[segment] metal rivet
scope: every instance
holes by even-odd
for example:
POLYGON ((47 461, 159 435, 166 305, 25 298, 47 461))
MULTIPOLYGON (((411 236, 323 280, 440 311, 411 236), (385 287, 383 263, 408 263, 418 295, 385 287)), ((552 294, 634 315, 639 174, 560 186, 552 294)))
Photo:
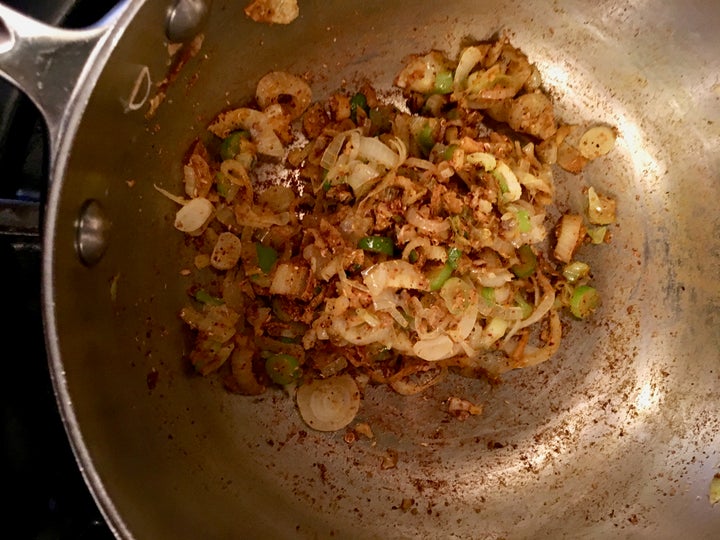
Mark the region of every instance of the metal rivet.
POLYGON ((110 222, 104 210, 99 202, 91 199, 85 202, 81 208, 76 225, 76 249, 81 262, 87 266, 93 266, 101 260, 107 248, 109 238, 110 226, 110 222))
POLYGON ((209 13, 212 0, 178 0, 168 12, 166 27, 166 36, 172 42, 184 42, 190 40, 198 34, 209 13))

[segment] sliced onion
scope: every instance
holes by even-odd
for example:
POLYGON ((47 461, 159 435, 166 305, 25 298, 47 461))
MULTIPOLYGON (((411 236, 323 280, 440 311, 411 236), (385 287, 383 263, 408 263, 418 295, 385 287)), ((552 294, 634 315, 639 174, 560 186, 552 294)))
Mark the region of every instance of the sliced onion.
POLYGON ((503 179, 505 183, 506 190, 502 195, 503 200, 506 202, 512 202, 520 199, 522 192, 522 188, 520 182, 515 174, 506 163, 499 161, 493 172, 503 179))
POLYGON ((532 325, 541 320, 552 308, 555 300, 555 295, 554 290, 550 289, 543 297, 540 302, 530 316, 525 319, 517 321, 511 330, 507 335, 505 339, 508 340, 520 330, 524 328, 532 325))
POLYGON ((435 85, 436 75, 444 69, 442 54, 436 51, 432 51, 424 56, 413 56, 410 61, 401 71, 396 78, 395 83, 399 88, 407 88, 413 91, 426 94, 431 92, 435 85))
POLYGON ((484 268, 472 269, 470 274, 473 279, 478 282, 481 286, 494 288, 501 287, 512 280, 514 276, 510 271, 504 268, 492 268, 482 267, 484 268))
POLYGON ((407 243, 402 253, 402 259, 408 260, 412 251, 419 249, 421 249, 427 259, 438 260, 444 263, 447 259, 447 249, 439 245, 432 245, 427 237, 417 236, 414 239, 407 243))
POLYGON ((254 109, 246 108, 240 108, 222 113, 208 126, 208 130, 220 138, 226 138, 231 132, 242 128, 250 132, 252 139, 257 145, 258 153, 273 157, 282 157, 284 150, 282 143, 271 127, 265 114, 254 109))
POLYGON ((380 176, 377 170, 369 164, 360 162, 356 162, 352 165, 350 173, 347 177, 347 182, 351 187, 355 195, 359 197, 366 193, 371 187, 372 181, 380 176))
POLYGON ((336 163, 341 151, 347 137, 347 131, 336 135, 325 149, 321 158, 320 166, 325 169, 330 170, 336 163))
POLYGON ((477 322, 478 308, 477 303, 473 303, 463 312, 455 328, 447 330, 448 335, 458 344, 468 338, 472 331, 475 327, 477 322))
POLYGON ((261 108, 265 109, 271 105, 279 102, 282 96, 282 108, 293 120, 301 116, 310 104, 312 99, 312 90, 305 80, 295 75, 279 71, 268 73, 259 80, 256 89, 256 98, 261 108))
POLYGON ((214 210, 213 204, 207 199, 199 197, 191 200, 176 213, 175 221, 174 225, 176 229, 191 235, 196 235, 200 233, 212 217, 214 210))
POLYGON ((536 365, 546 361, 552 357, 558 351, 562 336, 562 328, 559 316, 554 309, 550 315, 550 334, 545 347, 538 348, 527 346, 521 360, 521 365, 517 367, 527 367, 536 365))
POLYGON ((273 225, 287 225, 290 220, 290 216, 289 212, 281 212, 277 214, 270 212, 255 211, 255 206, 252 207, 245 203, 240 204, 236 204, 234 210, 235 215, 238 225, 255 228, 266 229, 273 225))
POLYGON ((390 385, 398 394, 406 396, 415 395, 423 392, 432 386, 436 385, 444 379, 448 371, 446 367, 436 365, 433 370, 429 370, 422 373, 403 378, 390 381, 390 385))
POLYGON ((553 194, 553 186, 544 179, 527 172, 519 172, 517 175, 519 181, 522 185, 531 190, 545 192, 543 193, 553 194))
POLYGON ((309 275, 309 268, 304 266, 288 262, 283 263, 279 263, 276 267, 269 290, 270 294, 275 294, 291 296, 300 296, 305 290, 309 275))
POLYGON ((351 345, 362 346, 377 343, 386 345, 391 341, 392 333, 392 326, 388 324, 380 324, 374 327, 368 325, 363 323, 350 326, 345 318, 334 318, 331 323, 333 332, 351 345))
POLYGON ((210 258, 210 262, 213 267, 219 270, 228 270, 236 266, 240 258, 242 250, 242 245, 240 239, 232 233, 228 232, 222 232, 218 237, 210 258))
POLYGON ((156 184, 153 184, 153 187, 160 193, 167 198, 178 204, 182 205, 186 205, 189 201, 189 200, 183 198, 175 195, 161 187, 156 184))
POLYGON ((396 167, 400 164, 400 158, 394 151, 377 138, 373 137, 360 137, 358 150, 360 158, 371 162, 375 162, 382 165, 388 169, 392 169, 396 167))
POLYGON ((364 282, 373 297, 377 296, 386 288, 399 288, 421 290, 429 290, 429 283, 427 277, 422 274, 418 269, 407 261, 399 260, 392 260, 375 264, 362 272, 364 282))
POLYGON ((443 334, 435 337, 417 341, 413 346, 413 352, 420 358, 427 361, 437 361, 449 358, 455 354, 455 344, 448 335, 443 334))
POLYGON ((480 165, 487 171, 491 171, 495 169, 497 165, 497 161, 494 155, 489 153, 483 152, 474 152, 466 155, 466 161, 473 165, 480 165))
POLYGON ((572 260, 573 254, 580 241, 580 236, 583 224, 582 216, 574 214, 566 214, 562 216, 559 224, 557 234, 557 240, 554 252, 555 257, 560 261, 568 263, 572 260))
POLYGON ((345 374, 325 379, 317 379, 310 383, 300 386, 297 391, 296 400, 300 414, 305 422, 312 428, 319 431, 337 431, 350 424, 357 414, 360 406, 360 391, 354 379, 349 374, 345 374))
POLYGON ((418 212, 417 208, 413 206, 408 210, 406 218, 408 222, 422 231, 435 235, 441 236, 445 236, 448 232, 450 228, 450 222, 444 219, 429 219, 424 217, 418 212))
POLYGON ((489 47, 485 45, 465 47, 460 56, 457 67, 455 71, 454 80, 455 91, 463 90, 467 81, 468 76, 472 70, 485 56, 489 47))
POLYGON ((436 168, 435 164, 428 160, 414 157, 408 157, 404 162, 404 166, 416 168, 426 170, 433 170, 436 168))
POLYGON ((483 329, 477 331, 471 338, 472 345, 477 349, 490 349, 493 344, 503 337, 508 328, 509 324, 505 319, 497 318, 490 318, 483 329))
POLYGON ((579 143, 578 148, 583 157, 591 160, 608 154, 613 148, 615 144, 616 135, 614 130, 607 126, 593 126, 585 132, 581 137, 579 143))

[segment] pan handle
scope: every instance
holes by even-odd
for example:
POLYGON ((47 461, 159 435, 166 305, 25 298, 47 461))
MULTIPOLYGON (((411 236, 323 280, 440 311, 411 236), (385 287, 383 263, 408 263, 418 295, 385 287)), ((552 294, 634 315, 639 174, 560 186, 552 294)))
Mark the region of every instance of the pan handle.
POLYGON ((102 20, 92 27, 79 30, 66 30, 44 24, 22 14, 0 3, 0 76, 24 92, 39 109, 45 120, 52 150, 56 149, 64 117, 84 70, 92 68, 91 57, 98 43, 107 37, 125 7, 132 1, 126 0, 119 4, 102 20))
MULTIPOLYGON (((79 30, 60 29, 34 20, 0 3, 0 76, 24 92, 39 109, 47 124, 51 154, 51 165, 59 146, 59 138, 71 104, 81 88, 79 82, 103 64, 92 61, 102 48, 101 44, 114 35, 113 30, 130 20, 132 16, 147 0, 120 0, 116 6, 101 20, 93 26, 79 30)), ((195 36, 209 14, 212 0, 167 0, 168 6, 166 26, 166 35, 170 41, 185 41, 195 36)))

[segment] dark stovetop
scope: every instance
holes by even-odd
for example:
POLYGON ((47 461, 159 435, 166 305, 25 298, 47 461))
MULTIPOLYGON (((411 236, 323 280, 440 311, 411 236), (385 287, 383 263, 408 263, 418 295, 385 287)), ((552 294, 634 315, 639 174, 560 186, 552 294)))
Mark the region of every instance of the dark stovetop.
MULTIPOLYGON (((2 303, 4 314, 0 319, 0 355, 3 365, 0 394, 2 433, 2 485, 7 503, 3 505, 3 522, 0 526, 5 538, 48 540, 97 540, 113 538, 83 481, 70 447, 56 405, 45 352, 40 301, 40 252, 38 238, 22 234, 0 234, 0 281, 3 285, 2 303)), ((0 80, 0 204, 0 213, 19 200, 25 201, 32 208, 41 203, 46 183, 46 140, 39 114, 27 99, 0 80)), ((44 1, 34 0, 2 0, 5 4, 45 21, 69 27, 80 27, 93 22, 109 10, 117 0, 44 1)))

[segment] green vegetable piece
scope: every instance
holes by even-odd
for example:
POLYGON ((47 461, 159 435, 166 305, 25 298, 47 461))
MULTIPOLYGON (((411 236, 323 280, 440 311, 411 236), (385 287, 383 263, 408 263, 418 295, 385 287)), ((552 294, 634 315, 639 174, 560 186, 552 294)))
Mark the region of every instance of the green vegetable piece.
POLYGON ((426 123, 421 130, 417 133, 416 138, 418 145, 425 156, 429 154, 436 142, 434 136, 432 126, 428 123, 426 123))
POLYGON ((268 357, 265 362, 265 368, 266 372, 272 381, 280 385, 287 385, 299 379, 302 374, 298 359, 291 355, 282 353, 278 353, 268 357))
POLYGON ((563 276, 567 279, 569 283, 576 283, 580 279, 588 275, 590 271, 590 267, 586 263, 579 261, 574 261, 564 267, 563 272, 563 276))
POLYGON ((430 286, 431 291, 438 291, 452 275, 453 271, 457 268, 458 263, 462 255, 462 251, 455 247, 451 247, 448 251, 448 257, 444 265, 431 272, 429 276, 430 286))
POLYGON ((394 250, 394 244, 391 238, 382 236, 365 236, 359 240, 358 247, 364 250, 387 255, 392 257, 394 250))
POLYGON ((492 287, 483 287, 481 291, 481 295, 482 297, 488 305, 493 305, 496 303, 495 296, 495 289, 492 287))
POLYGON ((455 151, 458 147, 457 145, 453 144, 448 146, 443 150, 442 154, 442 158, 447 161, 451 160, 455 151))
POLYGON ((294 320, 292 316, 286 309, 283 303, 284 298, 279 296, 274 296, 272 300, 272 311, 275 316, 282 322, 290 322, 294 320))
POLYGON ((591 227, 586 230, 587 234, 590 238, 592 243, 597 245, 598 244, 602 244, 605 240, 606 235, 607 231, 607 226, 601 226, 599 227, 591 227))
POLYGON ((419 259, 419 255, 417 251, 413 249, 408 255, 408 261, 412 264, 416 263, 419 259))
POLYGON ((196 291, 194 296, 196 300, 202 303, 209 305, 215 305, 215 306, 224 304, 223 300, 214 296, 213 296, 203 289, 200 289, 196 291))
POLYGON ((532 228, 532 224, 530 218, 529 212, 524 209, 517 209, 516 215, 518 226, 518 230, 522 233, 526 233, 530 232, 532 228))
POLYGON ((508 192, 509 190, 506 179, 501 175, 498 173, 496 174, 494 170, 493 173, 494 177, 495 176, 498 181, 498 183, 501 193, 504 194, 508 192))
POLYGON ((278 258, 278 254, 276 250, 271 247, 265 246, 259 242, 255 243, 257 259, 258 259, 258 265, 263 272, 267 274, 271 271, 278 258))
POLYGON ((448 251, 448 256, 447 263, 453 270, 457 268, 457 265, 462 255, 462 251, 455 247, 451 247, 448 251))
POLYGON ((533 310, 533 305, 529 304, 522 294, 518 293, 515 297, 515 301, 522 311, 522 319, 526 319, 532 314, 533 310))
POLYGON ((359 108, 363 109, 367 113, 369 113, 369 108, 367 103, 367 99, 365 95, 361 93, 357 93, 350 99, 350 115, 353 122, 357 123, 357 109, 359 108))
POLYGON ((433 93, 442 94, 450 94, 453 90, 453 81, 454 77, 452 71, 442 71, 436 74, 436 76, 433 91, 433 93))
POLYGON ((451 277, 453 272, 453 268, 446 262, 443 266, 439 267, 433 271, 431 271, 429 276, 430 288, 431 291, 436 291, 440 290, 447 280, 451 277))
POLYGON ((243 130, 239 130, 230 133, 221 143, 220 153, 223 160, 232 159, 240 152, 241 144, 242 139, 249 137, 249 133, 243 130))
POLYGON ((216 189, 219 195, 224 198, 227 198, 229 191, 230 183, 225 176, 221 173, 217 173, 215 177, 215 183, 216 189))
POLYGON ((511 271, 519 278, 525 278, 530 276, 535 272, 537 265, 537 258, 530 245, 526 244, 518 248, 518 254, 521 262, 512 266, 511 271))
POLYGON ((569 306, 572 314, 577 318, 583 319, 589 316, 596 308, 599 304, 600 297, 597 291, 592 287, 585 285, 576 287, 571 297, 569 306))

